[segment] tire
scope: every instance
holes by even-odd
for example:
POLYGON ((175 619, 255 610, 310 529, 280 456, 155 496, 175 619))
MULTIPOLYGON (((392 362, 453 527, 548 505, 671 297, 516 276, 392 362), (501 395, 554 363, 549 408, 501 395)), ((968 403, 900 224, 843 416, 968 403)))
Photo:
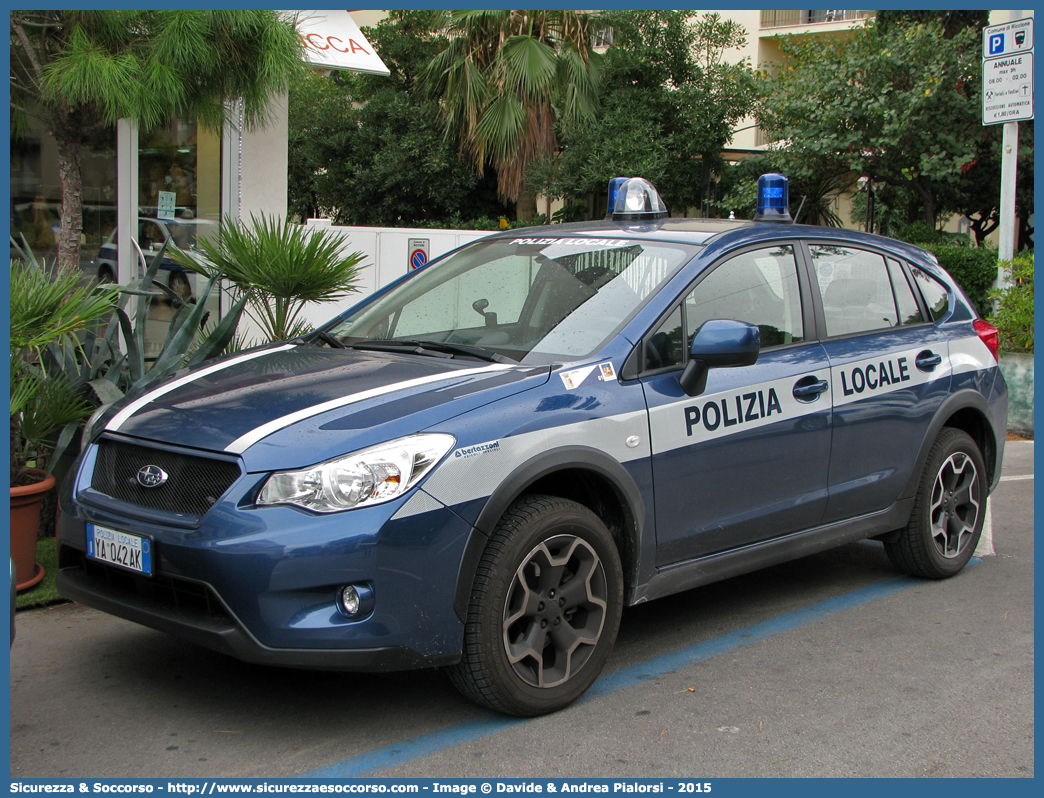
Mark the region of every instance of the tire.
POLYGON ((530 496, 519 500, 508 509, 490 539, 480 561, 472 591, 465 628, 462 661, 449 671, 451 681, 467 698, 496 711, 519 716, 540 715, 563 708, 581 696, 599 675, 612 649, 619 628, 623 601, 623 575, 617 548, 607 528, 593 512, 578 503, 552 496, 530 496))
POLYGON ((964 432, 953 428, 944 428, 932 448, 926 461, 908 525, 892 540, 884 542, 886 551, 894 566, 913 576, 937 579, 949 577, 960 571, 970 559, 979 541, 985 516, 988 493, 988 478, 983 458, 975 441, 964 432))
POLYGON ((168 279, 168 287, 178 295, 183 301, 187 301, 192 295, 190 283, 187 275, 184 271, 172 270, 168 279))
POLYGON ((110 284, 116 282, 115 275, 112 269, 108 265, 103 265, 98 268, 97 278, 99 284, 110 284))

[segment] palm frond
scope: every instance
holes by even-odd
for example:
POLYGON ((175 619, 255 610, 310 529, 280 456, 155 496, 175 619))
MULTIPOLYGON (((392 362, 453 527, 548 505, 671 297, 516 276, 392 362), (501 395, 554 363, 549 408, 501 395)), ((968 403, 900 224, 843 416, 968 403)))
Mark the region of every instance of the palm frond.
POLYGON ((498 52, 496 75, 502 83, 502 90, 518 93, 522 97, 528 99, 538 99, 547 95, 552 89, 556 72, 556 54, 554 49, 546 43, 527 36, 513 36, 508 38, 498 52))

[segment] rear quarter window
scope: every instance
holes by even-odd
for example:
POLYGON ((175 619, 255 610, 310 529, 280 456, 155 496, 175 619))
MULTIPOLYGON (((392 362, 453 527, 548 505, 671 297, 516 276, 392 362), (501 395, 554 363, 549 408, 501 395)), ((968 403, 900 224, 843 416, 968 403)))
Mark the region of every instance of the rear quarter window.
POLYGON ((919 268, 913 266, 912 271, 917 285, 924 299, 931 317, 933 321, 939 321, 946 315, 949 309, 949 289, 944 285, 926 272, 919 268))

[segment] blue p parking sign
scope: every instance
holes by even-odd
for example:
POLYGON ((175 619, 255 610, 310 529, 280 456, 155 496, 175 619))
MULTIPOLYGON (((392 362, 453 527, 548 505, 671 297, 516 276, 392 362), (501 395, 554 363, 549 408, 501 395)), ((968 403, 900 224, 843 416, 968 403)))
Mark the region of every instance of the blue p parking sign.
POLYGON ((989 54, 992 55, 1002 54, 1004 51, 1004 44, 1005 36, 1003 32, 989 36, 989 54))

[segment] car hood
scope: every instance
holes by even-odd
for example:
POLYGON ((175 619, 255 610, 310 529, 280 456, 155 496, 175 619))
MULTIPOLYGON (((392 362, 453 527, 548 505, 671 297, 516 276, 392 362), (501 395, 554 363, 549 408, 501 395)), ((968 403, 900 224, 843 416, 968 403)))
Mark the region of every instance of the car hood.
POLYGON ((546 382, 550 368, 485 363, 481 361, 353 351, 290 344, 243 353, 177 376, 148 392, 122 400, 106 414, 105 430, 112 434, 242 456, 249 472, 306 466, 383 441, 415 433, 460 414, 546 382))

